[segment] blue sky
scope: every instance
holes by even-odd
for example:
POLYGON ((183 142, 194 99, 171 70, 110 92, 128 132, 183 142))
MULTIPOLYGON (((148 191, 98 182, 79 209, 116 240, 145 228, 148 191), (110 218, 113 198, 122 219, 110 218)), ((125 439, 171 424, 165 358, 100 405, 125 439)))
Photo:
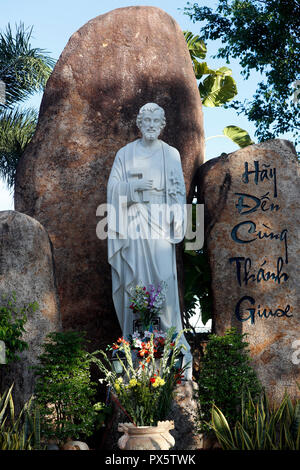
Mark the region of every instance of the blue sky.
MULTIPOLYGON (((182 11, 187 2, 186 0, 137 1, 121 0, 53 0, 46 2, 35 0, 0 0, 0 30, 4 29, 9 21, 12 26, 21 21, 27 26, 33 26, 32 46, 46 49, 54 59, 58 59, 70 36, 89 20, 116 8, 137 5, 146 5, 160 7, 172 16, 178 23, 183 30, 191 30, 195 35, 199 32, 200 24, 192 22, 182 11)), ((228 125, 237 125, 247 130, 254 141, 255 126, 242 116, 238 116, 235 111, 218 108, 203 108, 204 113, 205 133, 207 137, 221 134, 224 127, 228 125)), ((229 66, 233 71, 233 75, 237 83, 240 99, 250 98, 255 90, 257 82, 260 78, 258 74, 254 74, 250 80, 244 81, 241 75, 241 69, 237 61, 233 61, 229 66)), ((237 150, 237 146, 225 137, 212 139, 207 142, 206 155, 207 159, 217 156, 224 152, 231 152, 237 150)), ((12 195, 8 193, 5 184, 0 181, 0 210, 13 209, 12 195)), ((209 57, 215 53, 219 45, 210 41, 207 45, 208 50, 207 61, 210 66, 215 68, 226 65, 223 60, 215 60, 209 57)), ((30 106, 39 107, 41 99, 41 95, 36 95, 23 104, 30 106)), ((214 5, 214 1, 203 1, 199 0, 198 5, 214 5)))

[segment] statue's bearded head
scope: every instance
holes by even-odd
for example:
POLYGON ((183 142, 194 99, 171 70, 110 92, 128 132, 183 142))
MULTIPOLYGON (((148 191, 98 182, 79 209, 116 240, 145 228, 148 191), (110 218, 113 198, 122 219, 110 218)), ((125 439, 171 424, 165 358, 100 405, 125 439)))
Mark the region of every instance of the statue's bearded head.
POLYGON ((154 103, 148 103, 140 108, 136 121, 137 126, 140 130, 144 138, 151 141, 156 140, 165 126, 166 124, 165 114, 163 108, 154 103))

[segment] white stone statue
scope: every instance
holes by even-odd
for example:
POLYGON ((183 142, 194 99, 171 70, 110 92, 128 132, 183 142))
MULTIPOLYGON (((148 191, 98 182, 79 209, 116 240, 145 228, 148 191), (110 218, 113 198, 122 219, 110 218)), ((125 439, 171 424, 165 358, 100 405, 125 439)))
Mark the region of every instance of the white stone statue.
MULTIPOLYGON (((114 208, 108 211, 108 260, 112 268, 112 288, 114 305, 124 337, 132 333, 134 317, 130 308, 130 288, 142 282, 145 286, 156 285, 163 280, 167 285, 166 300, 160 318, 162 331, 174 326, 179 332, 182 328, 178 291, 175 245, 184 238, 184 210, 186 201, 184 180, 179 152, 158 138, 166 123, 164 110, 155 103, 147 103, 140 109, 137 119, 137 124, 143 137, 128 144, 117 152, 108 183, 108 206, 114 208)), ((184 336, 181 342, 186 345, 185 361, 191 361, 190 348, 184 336)), ((191 368, 189 368, 186 378, 191 378, 191 368)))

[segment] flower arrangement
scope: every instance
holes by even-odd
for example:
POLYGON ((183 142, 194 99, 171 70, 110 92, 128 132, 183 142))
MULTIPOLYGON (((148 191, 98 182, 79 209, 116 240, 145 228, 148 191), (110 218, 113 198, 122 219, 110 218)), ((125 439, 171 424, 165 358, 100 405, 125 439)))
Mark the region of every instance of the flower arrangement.
POLYGON ((134 334, 129 336, 129 341, 131 345, 131 348, 137 352, 137 356, 142 358, 144 357, 148 357, 150 353, 151 349, 151 342, 150 340, 153 336, 153 353, 155 358, 161 358, 163 353, 165 342, 166 337, 166 333, 156 330, 152 331, 144 331, 143 335, 137 331, 133 333, 134 334))
MULTIPOLYGON (((100 351, 104 359, 94 358, 104 376, 101 380, 107 383, 112 393, 112 397, 135 426, 144 426, 157 425, 157 422, 165 419, 170 409, 176 386, 180 382, 187 364, 180 370, 176 369, 175 364, 183 345, 178 343, 184 330, 174 337, 176 328, 171 328, 165 333, 163 350, 160 359, 155 359, 155 338, 153 332, 146 343, 142 342, 137 349, 138 338, 133 339, 132 344, 123 338, 119 339, 113 346, 123 366, 124 373, 123 377, 117 376, 108 357, 105 352, 100 351), (145 354, 138 354, 144 350, 145 354), (123 359, 119 353, 124 354, 123 359)), ((156 339, 162 337, 157 335, 156 339)))
POLYGON ((155 287, 154 285, 150 285, 148 289, 141 283, 136 286, 131 288, 130 291, 131 297, 130 301, 131 303, 129 308, 133 311, 134 314, 138 315, 141 322, 144 330, 148 330, 151 326, 154 320, 160 313, 166 299, 166 295, 167 285, 163 280, 155 287))

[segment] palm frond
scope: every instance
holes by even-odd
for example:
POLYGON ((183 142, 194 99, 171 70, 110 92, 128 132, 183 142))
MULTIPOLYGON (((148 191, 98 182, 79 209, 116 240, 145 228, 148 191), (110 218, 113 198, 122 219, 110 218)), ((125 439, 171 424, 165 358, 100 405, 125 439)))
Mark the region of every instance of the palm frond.
POLYGON ((33 48, 30 43, 32 32, 32 28, 25 28, 24 23, 15 26, 15 35, 9 23, 4 32, 0 32, 0 78, 6 85, 6 106, 10 107, 16 103, 24 100, 34 92, 42 90, 45 86, 54 66, 55 61, 47 55, 48 52, 39 48, 33 48))
POLYGON ((16 168, 19 160, 27 145, 30 141, 35 131, 37 120, 37 113, 34 109, 30 109, 23 111, 18 109, 12 110, 8 109, 1 113, 0 114, 0 175, 6 182, 9 188, 13 187, 15 179, 16 168))

